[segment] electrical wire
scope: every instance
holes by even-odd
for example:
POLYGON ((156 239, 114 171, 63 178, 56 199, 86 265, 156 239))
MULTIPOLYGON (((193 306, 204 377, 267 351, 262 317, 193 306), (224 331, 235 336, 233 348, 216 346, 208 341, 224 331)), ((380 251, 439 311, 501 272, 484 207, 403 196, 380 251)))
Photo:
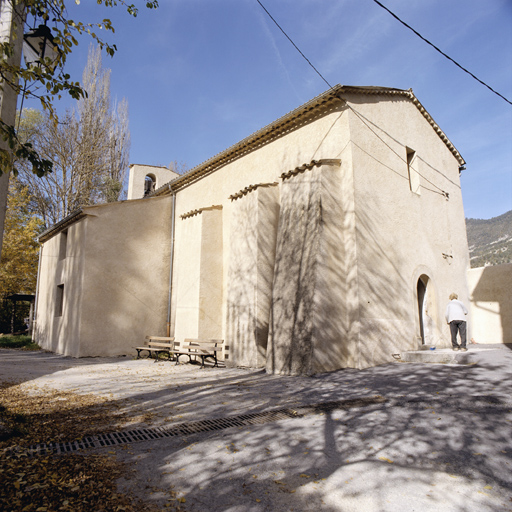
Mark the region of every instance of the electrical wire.
POLYGON ((377 4, 385 10, 390 14, 402 24, 413 32, 420 38, 435 49, 442 55, 453 63, 462 70, 468 74, 478 82, 486 87, 495 94, 500 97, 508 103, 512 105, 512 102, 481 80, 468 70, 462 66, 457 62, 424 37, 413 28, 401 19, 395 14, 380 2, 377 0, 372 0, 377 4))
MULTIPOLYGON (((261 7, 280 30, 300 54, 321 78, 328 86, 330 89, 334 89, 330 84, 302 52, 260 1, 261 0, 256 0, 261 7)), ((462 67, 452 59, 440 50, 401 20, 382 4, 376 0, 373 0, 378 4, 385 9, 397 19, 429 44, 462 69, 468 73, 481 83, 487 87, 493 92, 504 99, 506 101, 512 104, 511 102, 488 86, 462 67)), ((377 134, 365 121, 358 111, 346 102, 345 103, 348 108, 354 112, 354 113, 367 128, 378 138, 397 156, 402 160, 406 161, 377 134)), ((423 179, 438 190, 426 189, 448 198, 449 196, 447 192, 424 176, 418 173, 423 179)))
POLYGON ((284 30, 272 16, 269 12, 261 2, 260 0, 256 0, 258 3, 270 18, 281 31, 294 47, 313 69, 328 86, 331 90, 333 88, 331 85, 302 52, 284 30))
MULTIPOLYGON (((346 102, 347 107, 351 110, 368 129, 385 145, 402 161, 407 164, 407 160, 400 155, 374 130, 369 125, 365 120, 364 116, 362 116, 359 112, 346 102)), ((440 187, 431 181, 422 174, 417 171, 418 175, 431 185, 437 189, 437 191, 429 189, 433 192, 439 193, 441 195, 447 198, 450 197, 448 193, 440 187)))

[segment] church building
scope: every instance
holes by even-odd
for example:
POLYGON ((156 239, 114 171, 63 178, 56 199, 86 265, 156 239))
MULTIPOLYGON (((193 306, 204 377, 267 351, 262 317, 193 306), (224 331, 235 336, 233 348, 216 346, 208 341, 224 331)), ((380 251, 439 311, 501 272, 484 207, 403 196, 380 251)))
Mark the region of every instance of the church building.
POLYGON ((336 86, 180 176, 166 169, 132 165, 128 201, 84 207, 40 235, 42 245, 36 308, 35 341, 47 350, 76 357, 135 354, 134 347, 142 343, 146 335, 172 335, 178 342, 188 338, 224 339, 227 347, 226 364, 265 368, 270 374, 307 375, 349 367, 361 369, 395 360, 392 355, 426 345, 451 347, 444 311, 451 292, 468 303, 467 273, 469 262, 460 180, 464 159, 410 89, 336 86))

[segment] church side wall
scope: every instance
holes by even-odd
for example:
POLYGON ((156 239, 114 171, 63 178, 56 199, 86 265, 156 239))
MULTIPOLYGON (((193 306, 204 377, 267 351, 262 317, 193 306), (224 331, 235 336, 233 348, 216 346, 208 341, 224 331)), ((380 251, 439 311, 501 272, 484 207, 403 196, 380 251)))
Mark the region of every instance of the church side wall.
POLYGON ((353 153, 360 327, 360 369, 393 360, 391 354, 410 349, 415 349, 422 344, 421 333, 423 328, 424 343, 444 347, 449 346, 449 335, 444 316, 444 309, 450 293, 455 292, 467 303, 468 299, 466 272, 468 265, 468 253, 458 169, 459 163, 410 100, 380 101, 377 96, 372 103, 367 97, 364 104, 354 97, 349 100, 354 109, 350 114, 350 127, 353 153), (421 324, 418 301, 418 281, 422 277, 427 284, 421 324))
POLYGON ((231 352, 232 359, 242 366, 262 367, 266 365, 266 356, 269 327, 269 319, 274 271, 277 224, 279 213, 279 190, 276 183, 256 189, 233 200, 232 216, 230 220, 231 228, 230 250, 228 274, 226 331, 232 347, 231 352))
POLYGON ((346 146, 339 165, 323 166, 320 187, 322 217, 321 222, 321 234, 318 250, 318 270, 316 280, 315 300, 316 304, 313 371, 318 372, 332 371, 344 367, 356 367, 358 361, 359 319, 357 282, 358 268, 355 228, 352 158, 350 146, 346 146))
POLYGON ((200 213, 182 218, 176 217, 176 241, 181 243, 176 243, 173 278, 173 300, 174 308, 172 332, 177 341, 181 342, 186 338, 197 338, 199 334, 199 309, 200 287, 202 222, 204 217, 200 213))
MULTIPOLYGON (((228 270, 233 263, 230 259, 235 252, 241 250, 240 237, 231 229, 238 229, 231 219, 236 217, 240 203, 229 198, 248 187, 277 182, 280 195, 281 174, 311 161, 326 158, 338 158, 347 141, 343 142, 343 133, 346 140, 346 122, 342 112, 335 110, 318 119, 305 124, 299 128, 218 169, 213 173, 177 192, 176 199, 176 245, 175 272, 173 280, 173 332, 178 340, 187 337, 195 337, 198 328, 195 318, 188 313, 199 306, 199 300, 209 300, 192 292, 193 288, 182 285, 198 269, 192 270, 194 263, 198 266, 200 262, 193 254, 191 247, 198 243, 196 238, 199 234, 186 227, 188 219, 181 220, 179 216, 212 206, 222 206, 222 295, 221 306, 222 338, 231 346, 233 327, 228 307, 232 275, 228 270), (189 298, 192 302, 184 303, 182 290, 190 290, 189 298)), ((269 212, 269 217, 258 224, 257 216, 253 218, 252 228, 260 239, 253 241, 258 244, 276 230, 275 221, 269 212)), ((271 282, 273 266, 255 265, 254 283, 271 282)), ((262 317, 263 309, 259 309, 259 322, 264 326, 266 322, 262 317)), ((269 308, 257 299, 251 299, 250 304, 261 304, 263 308, 269 308)), ((252 365, 260 364, 257 359, 252 365)), ((242 357, 240 364, 245 363, 242 357)))
POLYGON ((347 270, 345 264, 349 258, 350 230, 344 226, 350 213, 343 210, 342 170, 339 159, 326 160, 316 166, 285 177, 282 184, 281 204, 277 237, 270 329, 267 356, 267 371, 271 373, 301 375, 333 370, 350 365, 349 328, 350 311, 347 270))
POLYGON ((44 243, 42 247, 42 253, 40 265, 36 317, 36 323, 34 331, 34 339, 43 349, 73 357, 80 357, 80 325, 81 321, 85 246, 88 219, 85 218, 69 227, 44 243))
POLYGON ((142 344, 146 335, 166 335, 170 249, 171 196, 118 203, 87 208, 88 220, 87 244, 86 248, 80 334, 80 357, 91 356, 110 356, 134 353, 133 347, 142 344))
POLYGON ((222 208, 212 208, 202 212, 202 226, 200 256, 199 303, 199 314, 198 337, 202 339, 222 339, 222 309, 223 291, 222 287, 223 277, 223 270, 222 213, 222 208))

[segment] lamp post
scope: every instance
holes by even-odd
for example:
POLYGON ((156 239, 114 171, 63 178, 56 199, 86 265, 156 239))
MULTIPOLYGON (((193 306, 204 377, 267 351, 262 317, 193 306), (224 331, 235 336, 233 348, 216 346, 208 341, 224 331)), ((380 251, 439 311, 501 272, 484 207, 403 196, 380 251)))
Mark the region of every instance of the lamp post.
POLYGON ((57 48, 53 40, 53 36, 49 27, 45 24, 32 29, 23 36, 24 41, 23 48, 23 52, 25 61, 28 67, 29 66, 38 61, 39 61, 51 67, 56 63, 59 55, 57 48))
MULTIPOLYGON (((10 0, 0 0, 0 43, 6 43, 12 45, 14 51, 7 59, 10 65, 16 66, 20 65, 22 50, 24 55, 27 68, 38 62, 52 71, 58 61, 59 53, 50 30, 45 24, 30 30, 27 34, 23 34, 23 28, 25 24, 26 12, 22 5, 16 5, 10 0)), ((14 126, 18 91, 0 78, 0 118, 7 126, 14 126)), ((1 253, 8 192, 9 174, 10 169, 3 169, 0 178, 0 256, 1 253)), ((0 136, 0 150, 10 151, 8 144, 0 136)))
MULTIPOLYGON (((25 18, 25 11, 17 6, 10 0, 0 0, 0 43, 12 45, 13 51, 9 56, 3 55, 1 56, 7 60, 8 64, 16 66, 20 64, 22 48, 23 29, 25 18)), ((17 94, 16 90, 9 85, 7 81, 0 79, 0 118, 7 126, 14 126, 16 112, 17 94)), ((9 176, 10 169, 2 169, 2 174, 0 177, 0 255, 1 253, 5 216, 6 212, 9 176)), ((7 142, 0 136, 0 150, 5 151, 11 151, 7 142)))

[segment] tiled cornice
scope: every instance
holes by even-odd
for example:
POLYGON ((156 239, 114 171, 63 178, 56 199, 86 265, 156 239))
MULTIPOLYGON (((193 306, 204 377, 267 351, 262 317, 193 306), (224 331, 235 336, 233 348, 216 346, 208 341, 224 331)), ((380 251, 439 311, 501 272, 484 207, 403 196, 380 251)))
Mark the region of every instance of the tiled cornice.
POLYGON ((337 85, 261 129, 234 145, 161 187, 148 197, 173 193, 221 167, 306 124, 315 118, 339 108, 346 101, 344 95, 353 94, 390 96, 399 96, 411 100, 461 165, 465 163, 462 157, 437 124, 415 96, 411 89, 407 90, 374 86, 347 86, 337 85))
POLYGON ((315 167, 318 167, 326 165, 329 166, 340 166, 342 160, 338 159, 323 159, 321 160, 313 160, 308 164, 304 164, 289 171, 284 173, 282 173, 280 177, 284 180, 303 172, 307 170, 311 170, 315 167))
POLYGON ((253 191, 261 187, 266 187, 275 186, 279 183, 275 182, 273 183, 265 183, 253 185, 251 185, 243 189, 236 193, 229 196, 229 199, 233 201, 244 196, 253 191))
POLYGON ((222 206, 220 205, 213 205, 215 206, 201 208, 190 211, 184 214, 180 215, 180 218, 183 220, 190 217, 201 214, 203 211, 218 210, 222 210, 222 206))

